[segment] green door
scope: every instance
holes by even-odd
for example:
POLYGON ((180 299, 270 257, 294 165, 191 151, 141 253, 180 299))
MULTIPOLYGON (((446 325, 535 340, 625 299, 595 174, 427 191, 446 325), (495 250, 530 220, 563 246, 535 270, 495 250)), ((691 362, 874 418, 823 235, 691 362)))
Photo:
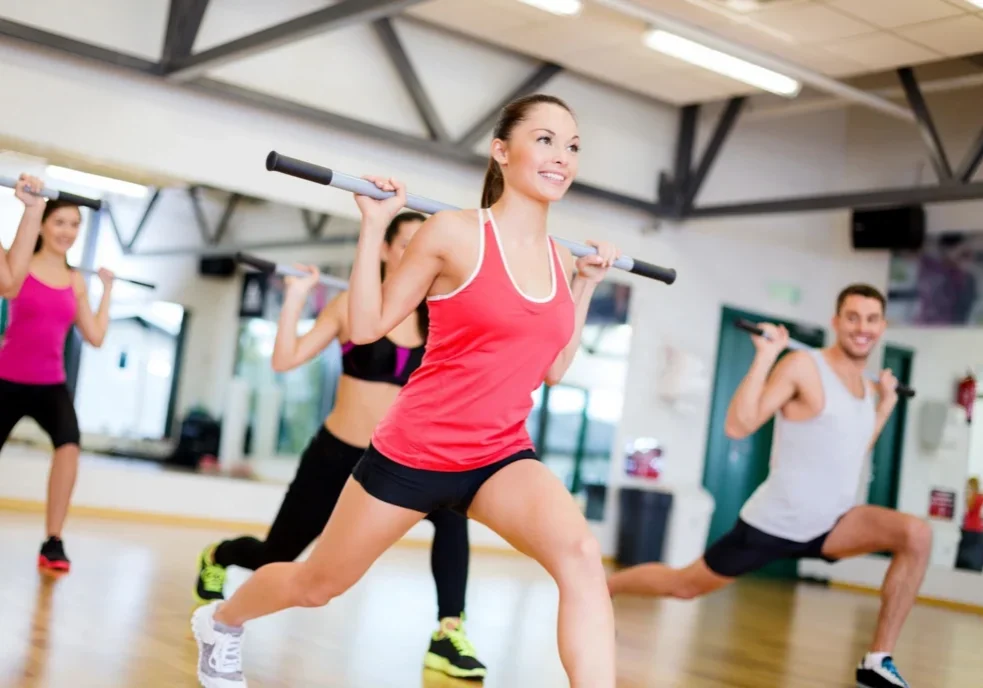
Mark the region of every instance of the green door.
MULTIPOLYGON (((715 506, 709 530, 708 545, 716 541, 734 526, 744 503, 768 475, 774 421, 768 422, 752 435, 740 440, 732 440, 726 436, 724 429, 728 406, 733 395, 752 363, 756 351, 750 335, 734 326, 735 320, 744 319, 754 322, 768 322, 785 326, 793 338, 814 347, 822 347, 825 337, 822 329, 801 325, 766 315, 724 307, 722 313, 704 473, 704 487, 713 495, 715 506)), ((797 564, 793 561, 779 561, 758 573, 766 577, 797 578, 797 564)))
MULTIPOLYGON (((867 503, 894 509, 897 505, 901 460, 906 418, 907 404, 901 399, 888 420, 874 448, 871 463, 871 476, 867 503)), ((889 344, 885 347, 882 367, 891 369, 901 383, 910 385, 914 351, 889 344)))

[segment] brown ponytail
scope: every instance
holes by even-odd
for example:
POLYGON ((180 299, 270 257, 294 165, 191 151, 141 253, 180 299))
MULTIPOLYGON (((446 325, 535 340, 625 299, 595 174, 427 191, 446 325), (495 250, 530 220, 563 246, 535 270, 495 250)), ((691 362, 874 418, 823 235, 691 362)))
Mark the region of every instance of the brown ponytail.
MULTIPOLYGON (((532 94, 514 100, 504 107, 500 115, 493 132, 493 138, 504 141, 508 140, 515 126, 524 119, 533 107, 540 104, 550 104, 558 106, 573 114, 571 108, 563 101, 557 97, 543 94, 532 94)), ((503 173, 499 164, 495 159, 491 158, 485 175, 481 199, 481 208, 489 207, 499 200, 504 192, 505 182, 503 173)))
POLYGON ((487 170, 485 175, 481 199, 481 208, 488 208, 500 199, 504 191, 504 178, 499 164, 494 158, 490 158, 487 170))

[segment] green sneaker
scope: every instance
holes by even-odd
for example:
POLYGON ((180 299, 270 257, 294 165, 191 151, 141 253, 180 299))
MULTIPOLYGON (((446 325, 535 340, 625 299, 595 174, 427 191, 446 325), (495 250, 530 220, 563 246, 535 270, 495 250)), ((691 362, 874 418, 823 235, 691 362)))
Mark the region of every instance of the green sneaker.
POLYGON ((443 619, 440 624, 440 629, 433 633, 429 649, 425 657, 425 667, 459 679, 482 680, 487 676, 487 669, 476 657, 475 649, 466 635, 462 621, 443 619))
POLYGON ((195 593, 195 597, 199 604, 206 604, 212 601, 224 599, 223 589, 226 577, 226 569, 214 562, 213 557, 216 545, 209 545, 199 554, 199 573, 195 593))

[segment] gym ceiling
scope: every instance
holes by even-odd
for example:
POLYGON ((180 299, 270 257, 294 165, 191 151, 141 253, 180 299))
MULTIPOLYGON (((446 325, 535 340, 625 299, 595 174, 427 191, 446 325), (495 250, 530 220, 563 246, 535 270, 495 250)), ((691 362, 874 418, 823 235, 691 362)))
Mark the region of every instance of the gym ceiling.
POLYGON ((232 0, 103 0, 81 3, 69 0, 40 3, 5 2, 0 8, 0 39, 131 70, 268 109, 287 112, 360 134, 381 138, 406 149, 432 153, 470 164, 485 164, 477 146, 486 139, 499 103, 455 137, 449 134, 425 88, 426 78, 414 69, 407 37, 440 33, 518 57, 530 64, 526 78, 502 96, 502 103, 521 93, 548 87, 549 80, 565 70, 679 109, 676 168, 664 171, 658 192, 650 199, 633 198, 580 183, 575 191, 673 218, 863 207, 896 202, 931 202, 983 198, 983 182, 972 182, 983 154, 983 135, 967 150, 949 160, 924 99, 924 93, 983 86, 983 0, 582 0, 577 16, 556 15, 533 5, 576 6, 577 0, 232 0), (695 197, 716 155, 741 116, 834 108, 849 105, 871 108, 912 125, 912 136, 923 139, 937 178, 925 186, 707 208, 695 206, 695 197), (376 35, 416 107, 424 127, 418 136, 312 105, 308 98, 244 79, 241 69, 233 80, 222 76, 241 61, 311 59, 311 38, 363 25, 376 35), (781 96, 696 66, 670 54, 689 41, 767 68, 797 82, 795 97, 781 96), (722 104, 705 151, 694 150, 701 105, 722 104), (652 36, 659 33, 674 44, 654 50, 652 36))

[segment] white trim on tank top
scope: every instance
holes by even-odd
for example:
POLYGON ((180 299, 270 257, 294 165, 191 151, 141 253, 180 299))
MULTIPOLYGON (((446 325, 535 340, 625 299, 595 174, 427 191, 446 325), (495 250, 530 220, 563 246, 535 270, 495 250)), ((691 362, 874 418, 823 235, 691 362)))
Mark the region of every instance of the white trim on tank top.
POLYGON ((446 294, 428 296, 426 301, 436 301, 449 299, 464 290, 476 277, 479 273, 484 260, 485 242, 485 236, 482 209, 478 208, 479 243, 478 259, 475 266, 469 277, 457 288, 446 294))
POLYGON ((513 276, 509 268, 497 224, 490 208, 487 211, 502 261, 505 270, 517 293, 526 300, 535 303, 547 303, 554 299, 556 294, 557 280, 556 275, 555 262, 558 258, 555 253, 551 238, 547 236, 547 242, 549 249, 549 263, 551 283, 551 290, 548 296, 540 298, 531 297, 526 294, 520 289, 513 276))

